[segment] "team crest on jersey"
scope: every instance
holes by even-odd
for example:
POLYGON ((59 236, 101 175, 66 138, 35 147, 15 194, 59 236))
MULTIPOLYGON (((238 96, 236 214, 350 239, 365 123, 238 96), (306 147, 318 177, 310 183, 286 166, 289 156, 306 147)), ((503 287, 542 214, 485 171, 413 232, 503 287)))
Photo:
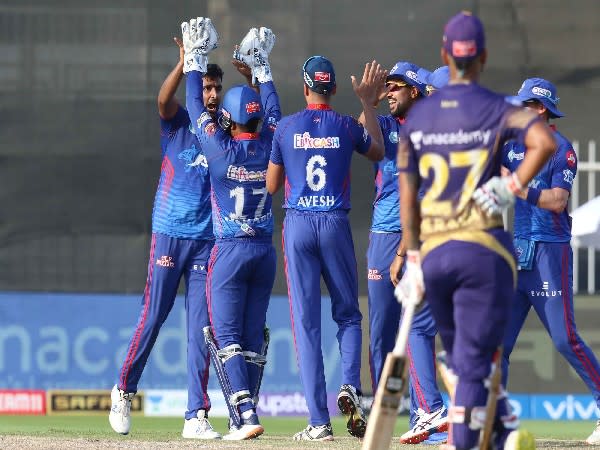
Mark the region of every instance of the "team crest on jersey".
POLYGON ((574 180, 574 173, 570 170, 568 169, 564 169, 563 172, 564 177, 564 181, 572 185, 574 180))
POLYGON ((398 142, 398 135, 397 131, 391 131, 389 134, 389 141, 394 144, 397 144, 398 142))
POLYGON ((207 160, 204 154, 198 149, 197 150, 194 143, 191 148, 183 150, 182 152, 178 154, 178 159, 184 161, 185 165, 185 172, 188 172, 194 168, 199 172, 204 171, 208 168, 207 160))
POLYGON ((574 151, 575 150, 570 149, 572 150, 568 150, 566 154, 567 163, 569 167, 573 167, 576 165, 577 161, 576 155, 574 151))

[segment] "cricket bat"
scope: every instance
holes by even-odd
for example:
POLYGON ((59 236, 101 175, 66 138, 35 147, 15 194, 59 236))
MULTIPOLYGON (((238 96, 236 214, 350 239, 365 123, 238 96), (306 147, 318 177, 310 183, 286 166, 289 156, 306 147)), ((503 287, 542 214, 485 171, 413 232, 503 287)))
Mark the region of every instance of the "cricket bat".
POLYGON ((408 338, 416 308, 413 301, 404 310, 394 348, 387 356, 369 417, 365 435, 362 446, 362 450, 385 450, 389 449, 403 393, 407 383, 407 371, 406 350, 408 338))
POLYGON ((490 377, 490 385, 488 391, 488 396, 486 406, 486 413, 484 425, 480 433, 479 450, 489 450, 491 447, 491 439, 496 413, 496 409, 499 393, 500 395, 501 377, 502 369, 501 371, 503 349, 500 347, 493 357, 494 369, 490 377))

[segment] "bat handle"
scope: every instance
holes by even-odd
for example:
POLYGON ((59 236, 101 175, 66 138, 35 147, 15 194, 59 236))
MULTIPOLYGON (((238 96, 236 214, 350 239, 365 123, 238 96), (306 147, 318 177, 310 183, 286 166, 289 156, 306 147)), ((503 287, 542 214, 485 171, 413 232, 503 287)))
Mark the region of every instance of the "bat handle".
POLYGON ((413 301, 409 303, 404 309, 402 314, 402 318, 399 329, 397 338, 392 352, 397 356, 401 357, 406 355, 406 350, 408 339, 414 316, 416 307, 413 301))

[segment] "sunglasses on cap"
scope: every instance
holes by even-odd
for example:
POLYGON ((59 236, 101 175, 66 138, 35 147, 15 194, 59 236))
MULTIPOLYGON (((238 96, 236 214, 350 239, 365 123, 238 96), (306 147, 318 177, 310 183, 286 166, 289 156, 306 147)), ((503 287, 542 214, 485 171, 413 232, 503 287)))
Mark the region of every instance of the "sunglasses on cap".
POLYGON ((403 81, 390 80, 392 81, 388 81, 384 84, 389 93, 390 92, 394 92, 399 90, 404 87, 410 87, 410 85, 403 81))

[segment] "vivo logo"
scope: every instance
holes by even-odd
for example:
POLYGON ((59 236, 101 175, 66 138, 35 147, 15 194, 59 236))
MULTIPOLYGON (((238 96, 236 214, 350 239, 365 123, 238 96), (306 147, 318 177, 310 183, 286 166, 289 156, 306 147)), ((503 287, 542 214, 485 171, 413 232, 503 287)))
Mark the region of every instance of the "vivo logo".
POLYGON ((571 420, 576 419, 581 419, 585 420, 596 419, 600 416, 597 412, 596 403, 592 400, 585 402, 581 402, 575 399, 573 395, 568 395, 565 399, 557 404, 548 400, 543 401, 542 404, 544 409, 551 419, 556 420, 567 419, 571 420))

